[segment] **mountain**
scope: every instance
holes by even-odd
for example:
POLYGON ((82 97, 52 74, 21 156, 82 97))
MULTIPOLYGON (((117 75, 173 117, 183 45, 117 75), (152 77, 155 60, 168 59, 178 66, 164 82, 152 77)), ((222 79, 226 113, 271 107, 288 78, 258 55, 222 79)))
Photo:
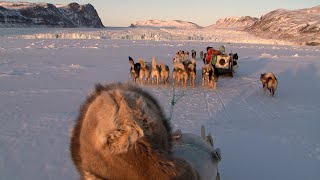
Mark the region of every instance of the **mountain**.
POLYGON ((39 3, 17 2, 6 2, 0 1, 0 27, 36 27, 40 26, 47 27, 55 27, 72 28, 81 27, 100 28, 104 27, 98 14, 94 7, 90 4, 80 5, 77 3, 71 3, 67 5, 55 5, 48 3, 39 3))
POLYGON ((258 18, 247 16, 243 16, 245 17, 231 17, 220 19, 213 25, 206 28, 223 28, 239 30, 243 30, 251 26, 257 21, 259 20, 258 18))
POLYGON ((167 21, 159 20, 148 20, 146 21, 138 21, 134 23, 131 24, 130 27, 150 27, 167 28, 179 28, 194 29, 198 29, 203 28, 195 23, 178 20, 167 21))
POLYGON ((316 6, 316 7, 304 9, 295 10, 291 10, 279 9, 271 12, 264 15, 257 21, 251 26, 246 29, 248 31, 258 36, 266 38, 277 38, 294 42, 296 42, 302 45, 320 45, 320 6, 316 6))

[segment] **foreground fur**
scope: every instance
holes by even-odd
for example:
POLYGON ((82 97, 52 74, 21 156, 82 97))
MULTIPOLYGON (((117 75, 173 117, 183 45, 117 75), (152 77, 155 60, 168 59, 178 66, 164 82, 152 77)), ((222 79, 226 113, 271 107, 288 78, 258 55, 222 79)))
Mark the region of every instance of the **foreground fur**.
POLYGON ((268 73, 261 74, 260 79, 260 80, 262 83, 263 87, 263 91, 266 92, 267 88, 270 91, 270 95, 273 96, 274 96, 276 89, 277 89, 278 81, 274 74, 272 72, 268 72, 268 73))
POLYGON ((134 180, 161 179, 198 179, 198 175, 194 170, 186 161, 172 157, 171 148, 172 137, 169 123, 157 101, 151 95, 139 88, 126 84, 112 84, 103 86, 98 84, 93 92, 87 99, 82 106, 74 128, 72 132, 70 148, 73 162, 80 174, 82 179, 130 179, 134 180))

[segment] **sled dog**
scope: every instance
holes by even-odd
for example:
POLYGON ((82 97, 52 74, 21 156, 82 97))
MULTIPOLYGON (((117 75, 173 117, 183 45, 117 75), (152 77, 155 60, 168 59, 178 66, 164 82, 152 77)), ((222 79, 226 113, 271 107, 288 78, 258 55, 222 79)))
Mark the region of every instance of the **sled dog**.
POLYGON ((170 124, 159 104, 153 96, 144 90, 132 85, 126 84, 113 84, 105 85, 97 84, 93 93, 89 95, 81 107, 80 112, 72 132, 70 146, 72 160, 82 179, 124 179, 137 180, 160 179, 168 180, 171 179, 191 180, 200 178, 197 172, 187 161, 175 157, 172 153, 172 136, 170 124))
POLYGON ((274 74, 272 72, 268 72, 268 73, 261 74, 260 79, 260 80, 262 83, 263 87, 263 91, 266 92, 267 88, 270 91, 270 95, 273 96, 274 96, 276 89, 277 89, 278 81, 274 74))
POLYGON ((131 66, 130 69, 130 74, 133 82, 136 83, 136 79, 138 79, 140 75, 140 71, 141 65, 140 63, 134 63, 134 61, 129 55, 129 62, 131 66))
POLYGON ((131 65, 131 66, 130 70, 132 79, 134 83, 136 83, 136 79, 139 78, 139 83, 143 85, 146 81, 147 82, 149 83, 150 79, 150 68, 143 59, 139 59, 137 63, 134 63, 134 59, 129 56, 129 62, 131 65))
POLYGON ((154 83, 154 82, 158 85, 159 85, 160 73, 160 66, 158 65, 157 64, 155 57, 152 58, 152 63, 151 76, 152 80, 151 81, 153 85, 154 83))
POLYGON ((196 60, 196 51, 192 49, 191 51, 191 55, 192 59, 196 60))
POLYGON ((209 85, 207 86, 212 86, 215 91, 216 89, 216 84, 218 80, 219 75, 216 71, 214 67, 210 64, 206 64, 202 69, 202 86, 209 85))
POLYGON ((185 64, 181 63, 175 63, 173 64, 174 68, 172 73, 173 85, 175 85, 177 83, 178 86, 181 80, 182 83, 182 86, 186 87, 189 74, 187 67, 186 68, 185 64))
POLYGON ((196 62, 193 58, 188 64, 188 66, 187 64, 190 80, 190 86, 193 87, 195 86, 196 76, 196 62))
POLYGON ((166 65, 162 63, 160 65, 160 77, 162 81, 166 86, 169 80, 169 75, 170 73, 168 65, 166 65))

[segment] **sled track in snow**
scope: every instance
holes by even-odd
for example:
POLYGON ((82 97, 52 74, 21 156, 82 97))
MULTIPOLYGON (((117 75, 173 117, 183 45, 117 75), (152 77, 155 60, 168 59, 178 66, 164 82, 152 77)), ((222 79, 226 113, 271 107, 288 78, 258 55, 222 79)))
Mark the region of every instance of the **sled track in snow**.
MULTIPOLYGON (((265 110, 266 113, 270 116, 271 116, 272 121, 274 119, 276 119, 280 117, 276 115, 272 112, 272 111, 261 99, 260 97, 259 99, 259 94, 257 91, 257 96, 256 94, 255 98, 265 110)), ((252 85, 256 84, 255 87, 258 87, 259 90, 258 84, 256 83, 252 84, 252 85)), ((271 98, 273 98, 272 96, 271 98)))
POLYGON ((221 104, 225 112, 225 113, 229 119, 231 122, 232 120, 232 119, 230 115, 226 109, 225 104, 222 99, 218 91, 219 90, 216 90, 216 94, 217 94, 221 104))
POLYGON ((204 99, 207 110, 209 117, 210 119, 212 116, 212 115, 209 108, 209 105, 207 93, 205 91, 204 95, 204 99))
POLYGON ((240 98, 241 96, 241 100, 249 107, 253 107, 255 110, 253 110, 249 108, 248 109, 255 114, 257 114, 255 115, 261 119, 267 120, 267 118, 263 116, 267 116, 264 112, 260 111, 259 112, 259 113, 255 111, 256 110, 257 110, 259 109, 255 106, 249 103, 240 95, 236 89, 232 88, 231 88, 240 98), (261 113, 261 115, 258 114, 261 113))

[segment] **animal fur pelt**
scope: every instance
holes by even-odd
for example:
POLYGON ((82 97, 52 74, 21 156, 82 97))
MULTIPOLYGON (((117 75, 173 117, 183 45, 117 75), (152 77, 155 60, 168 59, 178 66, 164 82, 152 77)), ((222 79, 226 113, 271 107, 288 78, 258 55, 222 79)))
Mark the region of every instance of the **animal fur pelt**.
POLYGON ((273 96, 274 96, 276 89, 277 89, 278 81, 276 77, 272 72, 268 72, 268 73, 261 74, 260 79, 260 80, 262 83, 263 87, 263 91, 266 92, 267 88, 270 92, 270 95, 273 96))
POLYGON ((198 174, 190 165, 187 161, 174 157, 171 152, 172 148, 172 135, 169 122, 165 116, 163 111, 159 104, 153 96, 147 92, 135 86, 127 84, 113 84, 105 85, 97 84, 93 93, 89 95, 81 107, 79 115, 71 135, 71 142, 70 147, 72 160, 82 179, 124 179, 137 180, 160 179, 168 180, 171 179, 198 179, 198 174))

